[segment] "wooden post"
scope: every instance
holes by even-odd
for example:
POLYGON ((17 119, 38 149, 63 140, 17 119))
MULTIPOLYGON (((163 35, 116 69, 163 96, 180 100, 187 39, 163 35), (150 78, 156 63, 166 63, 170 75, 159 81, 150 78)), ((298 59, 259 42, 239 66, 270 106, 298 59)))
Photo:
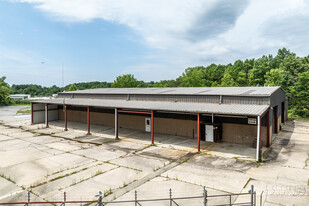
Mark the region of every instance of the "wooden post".
POLYGON ((91 107, 87 106, 87 119, 88 129, 88 133, 86 134, 90 135, 90 108, 91 107))
POLYGON ((63 130, 67 131, 68 130, 67 127, 67 106, 66 105, 64 106, 65 110, 65 115, 64 113, 65 119, 64 117, 65 121, 65 129, 63 130))
POLYGON ((151 114, 151 140, 153 146, 154 144, 154 112, 152 109, 151 114))
POLYGON ((197 117, 197 136, 198 138, 197 137, 198 141, 198 152, 200 152, 200 115, 198 112, 197 117))

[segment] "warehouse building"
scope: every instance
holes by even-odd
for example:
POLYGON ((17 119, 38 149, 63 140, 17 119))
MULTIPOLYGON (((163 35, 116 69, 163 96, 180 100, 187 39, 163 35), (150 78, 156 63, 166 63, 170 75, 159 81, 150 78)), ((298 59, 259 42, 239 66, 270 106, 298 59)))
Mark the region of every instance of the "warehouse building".
POLYGON ((115 137, 118 138, 118 128, 124 128, 149 132, 151 136, 151 144, 155 143, 155 134, 167 134, 196 139, 198 152, 200 148, 200 141, 219 142, 230 142, 251 145, 256 145, 256 159, 261 160, 261 147, 271 145, 273 133, 279 133, 280 125, 287 120, 287 112, 288 106, 285 92, 279 87, 202 87, 194 88, 105 88, 65 92, 59 93, 57 99, 43 100, 32 102, 32 115, 31 120, 33 124, 44 123, 48 126, 49 121, 64 120, 64 129, 67 130, 67 121, 88 123, 88 133, 90 133, 90 123, 100 125, 115 127, 115 137))

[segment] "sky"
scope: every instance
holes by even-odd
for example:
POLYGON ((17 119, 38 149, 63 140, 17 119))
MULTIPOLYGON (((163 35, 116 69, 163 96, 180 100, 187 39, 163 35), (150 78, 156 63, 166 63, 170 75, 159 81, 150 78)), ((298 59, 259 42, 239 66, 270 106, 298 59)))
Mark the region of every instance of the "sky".
POLYGON ((187 67, 211 65, 211 63, 222 64, 232 63, 239 59, 258 58, 265 54, 271 54, 276 55, 278 49, 285 47, 300 56, 307 56, 309 52, 309 0, 151 0, 13 0, 0 0, 0 76, 6 76, 8 84, 39 84, 45 86, 63 86, 71 83, 95 81, 105 81, 112 82, 117 76, 125 74, 133 74, 138 80, 149 81, 156 81, 176 78, 183 73, 187 67))

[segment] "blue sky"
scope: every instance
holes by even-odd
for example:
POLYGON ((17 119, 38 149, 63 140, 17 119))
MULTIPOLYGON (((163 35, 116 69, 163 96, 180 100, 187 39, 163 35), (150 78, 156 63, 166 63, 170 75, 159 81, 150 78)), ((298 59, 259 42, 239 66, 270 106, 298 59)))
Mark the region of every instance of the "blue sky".
POLYGON ((264 54, 275 54, 279 48, 286 47, 301 56, 309 55, 309 7, 305 0, 254 0, 250 1, 242 0, 155 0, 85 0, 1 0, 0 5, 0 76, 6 76, 9 84, 40 84, 46 86, 57 85, 62 87, 62 66, 64 69, 65 85, 74 82, 101 81, 112 81, 119 75, 131 73, 140 80, 149 81, 154 80, 173 79, 179 76, 188 66, 208 65, 214 62, 224 64, 232 62, 238 59, 257 58, 264 54))

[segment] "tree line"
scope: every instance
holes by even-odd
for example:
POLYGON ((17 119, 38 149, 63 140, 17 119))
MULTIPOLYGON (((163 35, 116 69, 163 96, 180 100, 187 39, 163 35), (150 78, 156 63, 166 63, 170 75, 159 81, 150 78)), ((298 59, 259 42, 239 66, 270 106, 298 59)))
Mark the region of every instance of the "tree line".
MULTIPOLYGON (((88 89, 99 88, 114 88, 137 87, 209 87, 254 86, 281 86, 286 92, 289 102, 290 113, 308 118, 309 116, 309 55, 304 57, 300 57, 286 48, 278 50, 276 56, 270 55, 263 55, 262 57, 255 59, 238 60, 233 63, 224 65, 220 64, 213 64, 205 66, 188 67, 177 79, 146 82, 138 80, 131 74, 126 74, 118 77, 112 82, 97 82, 77 83, 68 85, 63 88, 55 86, 49 87, 43 87, 39 85, 13 85, 10 87, 4 82, 5 78, 3 76, 0 80, 0 95, 10 93, 14 94, 21 93, 30 94, 33 96, 50 96, 62 91, 68 91, 88 89), (3 90, 3 87, 8 88, 3 90)), ((8 99, 4 98, 0 96, 0 104, 8 104, 8 99)))

